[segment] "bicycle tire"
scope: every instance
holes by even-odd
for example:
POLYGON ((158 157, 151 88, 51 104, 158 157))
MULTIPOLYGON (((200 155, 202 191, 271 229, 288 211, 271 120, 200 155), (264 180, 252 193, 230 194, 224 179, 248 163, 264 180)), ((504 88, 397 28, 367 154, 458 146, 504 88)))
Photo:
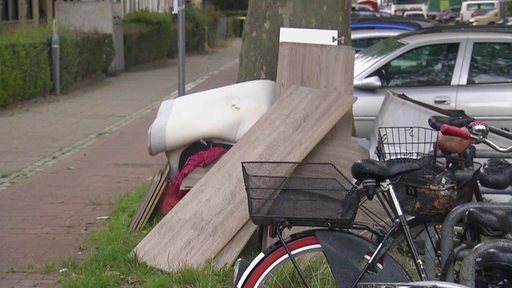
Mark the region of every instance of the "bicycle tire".
MULTIPOLYGON (((340 279, 354 279, 355 277, 353 268, 342 270, 349 274, 334 276, 331 270, 331 265, 325 255, 320 241, 314 231, 308 231, 291 236, 287 242, 287 246, 306 278, 310 287, 339 287, 335 285, 340 282, 340 279)), ((280 243, 271 247, 252 269, 241 287, 251 288, 274 287, 305 287, 299 274, 293 266, 284 246, 280 243)), ((379 279, 390 279, 389 275, 382 275, 382 270, 378 272, 384 277, 376 277, 379 279)), ((349 286, 351 280, 349 280, 342 283, 349 286)), ((354 235, 352 237, 361 238, 354 235)), ((403 281, 403 278, 397 280, 403 281)), ((406 275, 405 270, 403 275, 406 275)))
MULTIPOLYGON (((302 287, 304 286, 300 277, 293 267, 284 246, 278 244, 275 249, 269 253, 256 265, 243 286, 247 288, 266 287, 302 287), (284 276, 279 275, 279 273, 284 273, 284 276), (287 283, 280 283, 281 280, 287 283)), ((320 257, 319 262, 327 261, 321 250, 321 246, 319 241, 315 235, 307 235, 293 240, 288 243, 288 247, 303 271, 309 267, 303 267, 307 264, 301 256, 309 254, 307 257, 320 257)), ((336 287, 335 281, 330 269, 327 269, 322 286, 318 285, 312 287, 336 287)), ((325 269, 324 265, 320 264, 316 266, 320 269, 325 269)), ((311 282, 315 279, 307 279, 311 282)), ((313 263, 308 261, 308 263, 313 263)))

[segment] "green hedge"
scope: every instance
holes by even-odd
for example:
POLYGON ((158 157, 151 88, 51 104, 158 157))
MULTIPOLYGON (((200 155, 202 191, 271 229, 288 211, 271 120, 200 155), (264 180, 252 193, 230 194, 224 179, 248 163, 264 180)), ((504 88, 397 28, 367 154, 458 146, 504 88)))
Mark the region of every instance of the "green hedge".
MULTIPOLYGON (((0 34, 0 106, 5 106, 23 100, 46 95, 53 91, 52 54, 52 30, 48 27, 43 27, 0 34)), ((125 65, 127 67, 167 58, 174 58, 177 54, 177 15, 168 13, 137 12, 126 15, 123 20, 125 65)), ((115 56, 112 34, 87 33, 76 33, 60 28, 59 33, 60 73, 60 92, 64 93, 85 79, 99 75, 106 74, 115 56)), ((186 31, 186 52, 203 52, 207 45, 211 47, 216 45, 216 31, 220 18, 224 15, 215 8, 208 5, 200 10, 189 5, 185 9, 186 31), (204 34, 208 31, 208 37, 204 34)))
POLYGON ((68 31, 59 32, 60 60, 60 88, 62 92, 65 92, 81 81, 99 75, 106 74, 110 65, 114 59, 115 53, 112 34, 86 33, 75 34, 68 31))
POLYGON ((0 36, 0 73, 0 106, 4 106, 18 101, 44 95, 50 90, 51 83, 48 48, 49 41, 38 31, 32 30, 21 33, 11 34, 5 34, 0 36))
MULTIPOLYGON (((145 63, 165 58, 175 58, 177 55, 177 43, 178 27, 176 14, 148 12, 144 11, 126 14, 123 20, 125 53, 125 63, 126 67, 145 63)), ((216 46, 216 29, 222 14, 212 6, 208 6, 202 9, 198 9, 188 5, 185 10, 185 44, 187 52, 204 52, 207 47, 216 46), (204 37, 207 30, 208 38, 204 37)))
POLYGON ((128 67, 149 62, 167 57, 170 54, 172 30, 173 24, 168 14, 155 13, 151 12, 135 12, 126 15, 123 20, 124 38, 125 62, 125 66, 128 67))
POLYGON ((216 30, 222 14, 212 6, 207 6, 203 9, 197 9, 188 5, 185 10, 185 19, 186 23, 185 27, 186 47, 186 51, 197 51, 201 52, 206 50, 209 46, 215 46, 217 41, 216 36, 216 30), (206 39, 206 31, 209 33, 206 39))
MULTIPOLYGON (((52 32, 48 27, 37 29, 22 30, 0 35, 0 85, 0 106, 5 106, 16 102, 46 95, 52 92, 54 86, 52 68, 52 32)), ((114 57, 112 34, 76 34, 62 29, 59 33, 60 73, 60 92, 65 92, 82 80, 106 72, 114 57)))

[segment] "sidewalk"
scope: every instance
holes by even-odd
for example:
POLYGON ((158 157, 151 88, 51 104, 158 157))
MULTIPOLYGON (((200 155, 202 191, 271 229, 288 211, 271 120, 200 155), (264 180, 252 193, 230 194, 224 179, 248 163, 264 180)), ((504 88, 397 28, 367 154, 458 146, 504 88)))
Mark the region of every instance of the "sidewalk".
MULTIPOLYGON (((166 162, 165 155, 149 156, 147 149, 147 129, 155 117, 157 108, 162 100, 177 95, 177 61, 170 61, 162 67, 125 73, 121 75, 59 97, 52 97, 39 103, 24 104, 18 107, 0 111, 0 208, 0 287, 59 287, 55 283, 55 275, 34 273, 43 265, 81 256, 81 245, 90 231, 98 229, 104 222, 100 216, 107 216, 115 199, 132 191, 150 179, 166 162)), ((231 45, 208 54, 186 57, 186 68, 187 94, 235 83, 238 70, 238 62, 241 40, 236 38, 231 45)))

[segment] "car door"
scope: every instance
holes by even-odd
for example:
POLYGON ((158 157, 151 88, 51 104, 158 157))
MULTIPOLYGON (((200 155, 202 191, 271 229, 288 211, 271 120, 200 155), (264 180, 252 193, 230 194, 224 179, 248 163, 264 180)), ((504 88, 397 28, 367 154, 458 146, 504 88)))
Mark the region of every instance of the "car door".
POLYGON ((458 59, 458 55, 464 52, 458 50, 464 40, 446 43, 425 44, 405 49, 401 53, 374 67, 364 77, 371 79, 376 76, 380 81, 381 88, 372 90, 368 89, 358 89, 356 84, 354 92, 358 99, 354 107, 354 115, 357 137, 368 137, 385 94, 389 90, 399 93, 403 93, 413 98, 438 107, 451 110, 456 108, 457 82, 459 78, 461 63, 458 59))
POLYGON ((502 37, 502 39, 479 41, 478 40, 468 41, 468 47, 461 75, 461 81, 463 85, 460 86, 459 93, 456 103, 456 108, 464 110, 467 114, 474 117, 478 120, 486 121, 493 126, 507 130, 512 132, 512 38, 507 40, 502 37))

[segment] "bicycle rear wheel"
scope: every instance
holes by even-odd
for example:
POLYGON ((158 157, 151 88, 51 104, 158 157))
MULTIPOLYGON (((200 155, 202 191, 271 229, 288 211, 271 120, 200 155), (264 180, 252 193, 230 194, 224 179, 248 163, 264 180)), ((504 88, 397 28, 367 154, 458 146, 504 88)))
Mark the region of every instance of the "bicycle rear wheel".
MULTIPOLYGON (((292 264, 284 246, 279 245, 256 265, 243 287, 304 287, 304 284, 299 274, 292 264)), ((336 287, 335 280, 328 263, 323 252, 319 241, 315 235, 308 235, 294 240, 288 243, 288 247, 296 262, 306 277, 308 282, 311 287, 336 287)))
MULTIPOLYGON (((351 287, 368 258, 367 255, 374 250, 374 246, 368 240, 350 233, 325 230, 317 230, 315 231, 308 231, 291 236, 287 242, 287 246, 308 283, 310 287, 351 287)), ((295 268, 284 246, 278 243, 268 250, 258 263, 252 266, 251 271, 241 287, 251 288, 256 287, 305 287, 299 272, 295 268)), ((376 273, 368 272, 363 278, 363 282, 388 281, 392 280, 405 281, 409 279, 407 274, 394 259, 387 255, 376 273)))

